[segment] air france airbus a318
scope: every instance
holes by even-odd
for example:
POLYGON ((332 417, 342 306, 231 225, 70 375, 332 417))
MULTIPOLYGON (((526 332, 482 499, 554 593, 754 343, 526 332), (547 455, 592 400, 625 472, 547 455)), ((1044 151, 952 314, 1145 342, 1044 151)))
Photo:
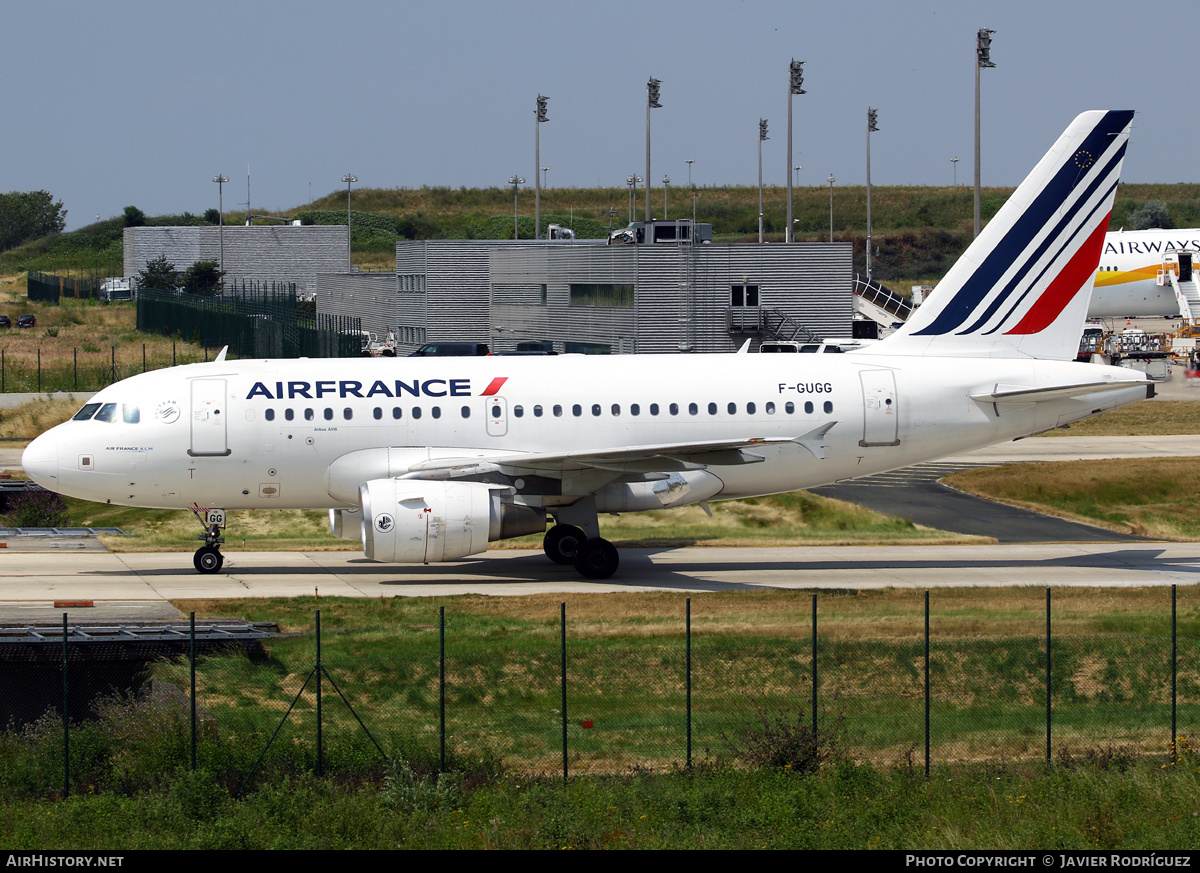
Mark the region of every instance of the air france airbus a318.
POLYGON ((362 542, 366 557, 380 562, 425 563, 453 560, 485 551, 490 541, 543 531, 546 555, 590 578, 608 578, 618 569, 618 551, 600 535, 597 514, 631 512, 791 491, 885 471, 1037 433, 1153 396, 1143 373, 1074 361, 1128 138, 1132 111, 1092 111, 1077 117, 910 321, 878 345, 839 355, 590 356, 226 361, 189 365, 135 376, 100 391, 74 418, 37 438, 23 454, 24 470, 45 488, 89 500, 134 506, 207 509, 205 543, 193 560, 201 573, 220 570, 223 510, 254 508, 329 508, 334 533, 362 542))

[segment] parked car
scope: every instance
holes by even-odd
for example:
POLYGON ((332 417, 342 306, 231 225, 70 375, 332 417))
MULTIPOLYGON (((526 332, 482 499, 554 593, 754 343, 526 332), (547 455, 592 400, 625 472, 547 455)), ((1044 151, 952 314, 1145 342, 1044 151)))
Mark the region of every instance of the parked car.
POLYGON ((32 314, 23 314, 18 316, 16 324, 18 328, 30 328, 36 326, 36 317, 32 314))
POLYGON ((10 317, 7 315, 0 315, 0 327, 11 327, 12 323, 10 317))
POLYGON ((424 345, 415 352, 408 356, 485 356, 489 354, 489 348, 486 344, 478 343, 452 342, 445 342, 441 343, 432 343, 424 345))

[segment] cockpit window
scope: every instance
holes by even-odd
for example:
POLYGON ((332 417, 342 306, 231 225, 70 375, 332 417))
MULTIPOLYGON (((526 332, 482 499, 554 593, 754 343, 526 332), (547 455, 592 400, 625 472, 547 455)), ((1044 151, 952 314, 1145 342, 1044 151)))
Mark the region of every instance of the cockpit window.
POLYGON ((123 421, 127 424, 135 424, 140 422, 140 409, 135 405, 124 404, 123 407, 123 421))
POLYGON ((102 404, 98 403, 88 403, 83 407, 73 416, 72 420, 77 421, 81 421, 90 420, 95 414, 102 404))
POLYGON ((95 421, 109 422, 110 423, 116 420, 118 404, 114 403, 107 403, 102 405, 99 411, 94 418, 95 421))

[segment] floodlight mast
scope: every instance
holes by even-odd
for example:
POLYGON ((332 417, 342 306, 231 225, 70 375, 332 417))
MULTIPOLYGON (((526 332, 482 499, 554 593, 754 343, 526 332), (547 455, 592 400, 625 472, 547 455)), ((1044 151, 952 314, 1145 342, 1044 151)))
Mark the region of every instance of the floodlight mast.
POLYGON ((974 143, 975 154, 974 183, 974 237, 978 236, 981 229, 981 204, 980 141, 980 70, 984 68, 994 68, 995 64, 990 59, 991 35, 996 31, 984 28, 977 31, 976 44, 975 88, 974 143))
POLYGON ((355 176, 348 173, 341 178, 341 181, 347 183, 347 271, 352 272, 351 253, 351 185, 359 179, 355 176))
POLYGON ((871 133, 878 131, 877 122, 877 110, 869 107, 867 114, 866 152, 867 168, 867 228, 866 251, 866 274, 869 281, 872 277, 872 241, 871 160, 870 149, 871 133))
POLYGON ((768 139, 768 120, 760 117, 759 124, 758 147, 758 173, 759 201, 758 224, 758 241, 761 245, 764 241, 763 183, 762 176, 762 142, 768 139))
MULTIPOLYGON (((802 95, 806 93, 802 86, 804 61, 796 61, 792 58, 789 68, 787 154, 787 166, 791 169, 793 157, 792 102, 793 95, 802 95)), ((794 242, 793 205, 793 192, 792 175, 789 171, 788 176, 787 207, 787 219, 785 235, 785 241, 794 242)))
POLYGON ((548 98, 539 94, 536 101, 535 142, 535 240, 540 239, 540 197, 541 187, 539 170, 549 168, 542 168, 540 161, 540 125, 548 120, 547 113, 547 104, 548 98))
POLYGON ((223 174, 219 174, 213 178, 214 182, 218 184, 219 190, 219 269, 221 273, 221 290, 223 295, 224 287, 223 250, 223 184, 229 182, 229 178, 223 174))
POLYGON ((645 181, 646 185, 645 220, 650 221, 652 217, 651 210, 651 186, 650 179, 651 166, 650 109, 662 107, 659 101, 661 80, 651 77, 647 84, 646 137, 646 162, 645 181))

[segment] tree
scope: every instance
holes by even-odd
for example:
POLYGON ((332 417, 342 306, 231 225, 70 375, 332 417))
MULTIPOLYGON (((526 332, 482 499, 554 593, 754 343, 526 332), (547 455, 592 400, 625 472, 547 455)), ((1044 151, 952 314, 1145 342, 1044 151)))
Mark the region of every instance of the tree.
POLYGON ((181 276, 180 281, 185 292, 192 294, 211 294, 218 290, 225 273, 219 269, 217 261, 197 261, 187 268, 181 276))
POLYGON ((149 289, 173 291, 181 285, 181 276, 172 263, 167 261, 165 255, 160 255, 159 257, 148 261, 144 269, 137 273, 137 285, 139 289, 149 289))
POLYGON ((1174 227, 1173 223, 1170 217, 1168 208, 1164 202, 1157 200, 1146 201, 1143 206, 1130 215, 1129 221, 1131 230, 1162 229, 1170 229, 1174 227))
POLYGON ((205 211, 203 218, 205 222, 210 225, 217 225, 221 223, 221 213, 215 208, 210 208, 205 211))
POLYGON ((140 227, 145 225, 146 219, 144 212, 135 206, 129 205, 124 208, 124 223, 125 227, 140 227))
POLYGON ((30 240, 63 232, 66 212, 61 201, 55 202, 48 192, 40 190, 28 192, 11 192, 0 194, 0 251, 12 248, 30 240))

